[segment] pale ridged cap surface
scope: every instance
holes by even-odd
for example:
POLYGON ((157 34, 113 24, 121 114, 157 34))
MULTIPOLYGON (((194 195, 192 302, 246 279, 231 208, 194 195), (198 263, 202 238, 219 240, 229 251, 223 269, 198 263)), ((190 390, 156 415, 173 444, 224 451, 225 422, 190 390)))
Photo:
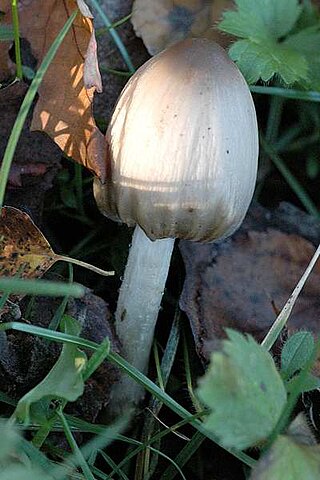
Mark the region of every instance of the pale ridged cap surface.
POLYGON ((200 241, 211 241, 228 236, 241 224, 253 195, 256 178, 258 151, 258 133, 255 109, 249 89, 239 70, 220 46, 206 39, 188 39, 169 48, 151 59, 138 70, 125 87, 118 101, 106 135, 109 150, 108 181, 104 186, 96 178, 94 188, 97 204, 105 215, 131 225, 137 223, 151 239, 174 237, 200 241))

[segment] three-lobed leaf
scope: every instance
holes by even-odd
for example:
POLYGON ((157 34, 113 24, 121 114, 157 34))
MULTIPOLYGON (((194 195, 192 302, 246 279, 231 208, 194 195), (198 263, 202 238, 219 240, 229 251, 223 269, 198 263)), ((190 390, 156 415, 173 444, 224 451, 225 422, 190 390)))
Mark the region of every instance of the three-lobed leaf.
POLYGON ((238 10, 236 11, 229 11, 224 14, 223 19, 219 26, 220 29, 228 33, 244 38, 251 38, 263 40, 280 38, 284 36, 293 28, 301 13, 301 7, 298 0, 235 0, 238 10))
POLYGON ((284 44, 279 45, 274 40, 268 39, 261 43, 250 40, 241 40, 235 43, 230 49, 229 53, 231 58, 238 63, 245 78, 251 84, 256 83, 260 78, 267 83, 276 73, 287 85, 297 82, 307 82, 308 78, 308 63, 304 57, 293 49, 289 48, 284 44))
POLYGON ((233 44, 230 50, 230 56, 238 65, 249 83, 255 83, 260 79, 266 82, 276 76, 288 86, 296 83, 305 88, 320 89, 320 59, 314 53, 318 48, 320 41, 320 23, 315 11, 308 9, 307 5, 302 6, 298 0, 236 0, 237 10, 225 12, 219 27, 224 32, 237 36, 241 39, 233 44))
POLYGON ((267 438, 272 431, 279 419, 286 401, 286 390, 270 354, 250 336, 245 336, 232 330, 227 330, 229 339, 224 341, 222 351, 213 353, 208 371, 200 383, 198 394, 203 403, 210 408, 211 412, 205 420, 206 427, 219 437, 223 445, 230 448, 245 449, 267 438))

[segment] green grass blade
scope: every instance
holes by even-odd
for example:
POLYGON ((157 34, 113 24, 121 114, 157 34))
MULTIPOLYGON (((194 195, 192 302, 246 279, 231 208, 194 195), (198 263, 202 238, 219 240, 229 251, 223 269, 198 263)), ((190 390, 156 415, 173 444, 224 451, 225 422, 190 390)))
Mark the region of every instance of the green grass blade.
POLYGON ((308 194, 300 183, 296 178, 290 171, 281 158, 272 147, 272 146, 268 144, 262 136, 260 136, 260 142, 263 149, 270 158, 276 167, 280 172, 285 179, 288 184, 294 192, 309 214, 313 215, 318 218, 320 218, 320 213, 318 209, 308 194))
POLYGON ((7 293, 3 295, 0 298, 0 311, 2 310, 6 303, 9 297, 9 293, 7 293))
MULTIPOLYGON (((175 459, 175 463, 181 468, 185 467, 184 466, 198 449, 206 438, 204 435, 197 431, 192 438, 183 448, 179 453, 175 459)), ((173 480, 176 476, 176 471, 175 469, 171 464, 164 472, 159 480, 173 480)))
POLYGON ((278 422, 273 431, 268 439, 267 443, 264 448, 264 451, 271 446, 280 433, 284 432, 292 416, 292 413, 297 403, 302 391, 302 387, 308 373, 309 373, 316 361, 320 343, 319 344, 319 340, 314 347, 313 351, 305 365, 301 370, 299 374, 293 380, 294 384, 286 405, 278 422))
MULTIPOLYGON (((218 440, 211 432, 207 430, 201 422, 193 417, 191 414, 160 388, 152 382, 149 378, 145 377, 142 373, 132 366, 124 359, 119 355, 111 351, 108 356, 109 360, 127 373, 132 378, 143 387, 179 416, 184 419, 188 419, 190 424, 201 433, 216 443, 221 446, 218 440)), ((229 449, 225 449, 251 468, 256 462, 249 456, 242 452, 229 449)))
POLYGON ((280 96, 285 98, 299 100, 318 102, 320 102, 320 92, 314 91, 305 91, 293 89, 289 89, 278 87, 254 86, 250 86, 251 92, 259 94, 264 94, 276 96, 280 96))
POLYGON ((265 133, 265 138, 267 142, 273 144, 276 140, 278 136, 279 132, 280 123, 282 118, 283 108, 285 101, 283 97, 272 97, 270 100, 270 104, 269 111, 265 133))
POLYGON ((185 374, 188 392, 189 392, 190 399, 196 412, 200 412, 204 409, 203 408, 197 397, 194 392, 194 386, 193 388, 194 382, 192 376, 192 371, 190 363, 189 352, 189 347, 185 331, 183 333, 183 355, 185 370, 185 374))
MULTIPOLYGON (((69 301, 69 297, 65 296, 62 301, 58 308, 56 310, 52 318, 48 327, 49 329, 53 330, 57 330, 59 326, 66 309, 69 301)), ((73 268, 72 264, 68 263, 68 267, 69 275, 68 283, 71 284, 73 283, 73 268)))
POLYGON ((108 27, 99 28, 95 30, 96 36, 97 38, 106 33, 110 33, 109 32, 110 29, 114 29, 120 26, 125 23, 132 17, 132 13, 129 13, 129 14, 119 20, 114 22, 108 27))
POLYGON ((92 350, 99 350, 100 345, 92 341, 83 338, 68 334, 62 332, 49 330, 45 328, 19 322, 9 322, 0 324, 0 331, 5 331, 10 329, 19 331, 31 334, 54 341, 61 343, 69 343, 92 350))
POLYGON ((104 66, 105 65, 100 65, 100 70, 103 72, 109 73, 120 77, 123 77, 128 79, 132 76, 132 72, 129 72, 118 70, 104 66))
MULTIPOLYGON (((109 361, 117 365, 120 369, 124 371, 133 379, 179 416, 188 422, 201 433, 219 445, 218 439, 209 431, 205 428, 203 424, 160 388, 138 370, 132 366, 118 354, 110 351, 107 357, 109 361)), ((19 322, 11 322, 0 325, 0 331, 11 329, 22 331, 60 342, 67 342, 95 350, 100 347, 97 343, 81 338, 60 332, 51 331, 41 327, 37 327, 19 322)), ((237 458, 247 465, 251 467, 255 464, 255 460, 244 453, 240 451, 236 451, 232 449, 225 449, 237 458)))
POLYGON ((88 380, 90 377, 106 358, 109 352, 110 346, 110 342, 108 338, 105 338, 103 341, 91 356, 87 363, 85 370, 83 374, 84 381, 88 380))
POLYGON ((69 284, 61 282, 56 282, 45 280, 33 280, 10 278, 0 278, 0 292, 5 293, 12 293, 28 295, 38 295, 59 297, 60 296, 69 296, 79 298, 83 296, 85 292, 84 286, 77 284, 69 284))
POLYGON ((180 328, 181 312, 177 306, 167 343, 161 362, 161 368, 163 380, 164 388, 167 385, 169 378, 173 365, 177 350, 180 339, 180 328))
POLYGON ((12 0, 12 18, 13 24, 14 40, 15 50, 16 72, 16 77, 21 80, 22 80, 23 76, 22 66, 21 53, 20 44, 19 21, 18 9, 17 4, 17 0, 12 0))
POLYGON ((95 480, 95 479, 80 449, 77 444, 69 427, 67 420, 62 411, 58 411, 57 414, 62 424, 66 438, 73 453, 77 464, 79 465, 83 473, 86 480, 95 480))
POLYGON ((56 310, 48 326, 48 328, 52 330, 56 330, 59 326, 61 320, 64 314, 69 301, 69 297, 65 296, 62 301, 61 303, 56 310))
MULTIPOLYGON (((117 467, 117 468, 121 468, 131 460, 135 456, 141 452, 147 449, 154 451, 160 454, 155 448, 150 446, 154 443, 159 443, 159 440, 169 434, 179 431, 179 429, 186 425, 190 422, 190 416, 189 418, 180 421, 174 425, 163 430, 154 435, 147 443, 135 440, 125 437, 120 438, 118 439, 136 446, 136 448, 132 450, 127 454, 125 458, 121 460, 117 467)), ((116 472, 112 471, 110 475, 111 476, 116 472)), ((196 415, 191 418, 196 418, 199 416, 196 415)))
POLYGON ((79 10, 75 10, 70 16, 50 47, 41 64, 26 94, 11 132, 5 152, 0 170, 0 208, 2 208, 3 204, 6 186, 16 147, 27 116, 40 84, 49 66, 57 52, 59 47, 67 34, 79 10))
POLYGON ((54 468, 54 464, 50 461, 48 459, 44 454, 35 447, 32 443, 21 437, 19 443, 19 450, 23 453, 28 456, 31 461, 34 465, 38 465, 40 467, 46 472, 50 472, 54 468))
POLYGON ((129 479, 125 473, 120 469, 118 468, 116 463, 102 450, 99 450, 99 453, 108 465, 112 468, 114 472, 118 475, 119 479, 125 480, 129 480, 129 479))
MULTIPOLYGON (((155 361, 157 373, 158 384, 162 390, 165 390, 175 358, 180 338, 180 319, 181 313, 177 306, 176 311, 170 332, 160 365, 157 347, 155 350, 155 361)), ((155 429, 155 425, 156 419, 162 407, 162 403, 156 398, 152 397, 149 403, 149 408, 146 412, 144 419, 144 424, 141 436, 141 439, 144 444, 149 444, 155 429)), ((151 457, 150 453, 150 449, 143 449, 137 456, 135 473, 136 471, 136 480, 145 477, 146 471, 151 476, 156 467, 158 455, 151 457)), ((156 342, 153 346, 157 346, 156 342)))
POLYGON ((320 255, 320 245, 319 245, 310 262, 288 300, 282 309, 280 313, 275 321, 264 339, 263 338, 262 345, 268 350, 270 350, 278 338, 282 330, 286 324, 297 299, 308 278, 320 255))
POLYGON ((107 16, 101 7, 97 0, 91 0, 91 2, 95 9, 96 9, 109 32, 121 55, 128 68, 131 73, 135 73, 135 68, 131 60, 126 48, 116 30, 112 27, 112 23, 107 16))

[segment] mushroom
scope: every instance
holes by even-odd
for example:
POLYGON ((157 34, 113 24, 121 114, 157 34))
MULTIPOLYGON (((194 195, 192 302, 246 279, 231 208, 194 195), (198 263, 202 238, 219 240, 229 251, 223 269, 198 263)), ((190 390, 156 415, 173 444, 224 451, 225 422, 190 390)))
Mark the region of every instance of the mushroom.
MULTIPOLYGON (((238 69, 219 45, 207 39, 187 39, 172 46, 149 60, 135 73, 122 92, 115 108, 106 136, 108 151, 108 178, 104 185, 96 178, 94 182, 94 194, 98 207, 104 215, 132 226, 136 225, 120 292, 115 318, 115 327, 122 344, 125 357, 134 367, 146 373, 155 326, 166 281, 175 237, 200 242, 211 242, 228 237, 239 227, 248 209, 253 193, 256 179, 258 150, 258 131, 254 105, 248 86, 238 69)), ((141 388, 126 376, 113 390, 113 406, 128 402, 137 402, 141 397, 141 388)))

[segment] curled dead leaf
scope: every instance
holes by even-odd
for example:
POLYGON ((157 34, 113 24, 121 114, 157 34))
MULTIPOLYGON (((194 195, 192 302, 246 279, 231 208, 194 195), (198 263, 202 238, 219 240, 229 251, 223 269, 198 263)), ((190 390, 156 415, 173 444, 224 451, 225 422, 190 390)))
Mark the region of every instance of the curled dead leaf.
MULTIPOLYGON (((71 157, 93 172, 104 181, 105 175, 105 158, 106 152, 104 136, 97 127, 93 115, 92 104, 95 91, 102 92, 101 78, 98 66, 92 15, 84 0, 67 0, 63 1, 49 0, 30 0, 19 3, 20 33, 29 43, 33 54, 38 61, 39 65, 70 15, 79 7, 80 10, 70 30, 49 67, 38 90, 39 98, 34 110, 31 130, 44 131, 56 142, 66 155, 71 157)), ((6 22, 10 19, 11 4, 10 0, 0 0, 0 8, 5 14, 6 22)), ((0 54, 0 63, 6 61, 5 55, 1 61, 0 54)))
POLYGON ((84 0, 77 0, 77 4, 79 9, 83 16, 90 18, 93 18, 93 16, 89 8, 85 2, 84 0))
POLYGON ((86 58, 84 66, 84 84, 86 89, 96 88, 97 92, 102 93, 102 83, 99 68, 97 56, 97 45, 95 36, 94 32, 92 32, 87 49, 86 58))
POLYGON ((56 254, 42 233, 33 222, 28 214, 16 208, 7 206, 2 208, 0 218, 0 276, 10 276, 18 275, 24 278, 40 278, 56 261, 66 261, 89 269, 99 274, 107 276, 115 274, 112 272, 108 272, 76 259, 71 258, 56 254))
POLYGON ((55 255, 46 239, 32 221, 29 215, 13 207, 3 207, 1 211, 0 224, 0 276, 13 276, 18 274, 24 278, 40 278, 56 261, 55 255))
POLYGON ((214 40, 226 48, 230 42, 230 37, 222 33, 215 28, 216 24, 221 18, 222 12, 233 7, 235 3, 231 0, 135 0, 133 7, 132 23, 134 27, 136 34, 142 38, 150 54, 154 55, 170 45, 182 39, 189 37, 206 37, 214 40))

